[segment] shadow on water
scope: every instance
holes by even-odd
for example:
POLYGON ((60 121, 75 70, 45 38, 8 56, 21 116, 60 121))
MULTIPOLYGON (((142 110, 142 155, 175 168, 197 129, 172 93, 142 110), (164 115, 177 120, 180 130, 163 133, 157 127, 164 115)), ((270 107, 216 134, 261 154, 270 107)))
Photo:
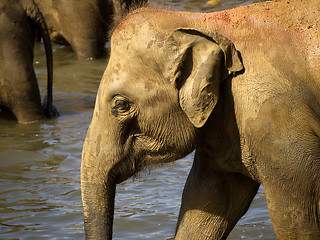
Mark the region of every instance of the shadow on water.
MULTIPOLYGON (((29 125, 20 125, 11 120, 0 118, 0 239, 83 239, 83 223, 80 190, 80 166, 82 146, 91 118, 97 90, 106 65, 106 60, 83 61, 77 60, 75 55, 69 47, 54 45, 54 104, 60 113, 59 117, 29 125)), ((183 159, 153 170, 145 176, 129 180, 118 186, 117 190, 114 232, 114 239, 172 239, 178 214, 183 186, 191 166, 193 154, 183 159)), ((240 221, 228 239, 275 239, 271 225, 262 188, 260 189, 248 213, 240 221)), ((220 0, 215 8, 208 6, 205 1, 187 0, 183 2, 174 0, 170 1, 151 2, 152 6, 159 5, 165 8, 180 10, 197 11, 214 11, 245 3, 249 3, 253 1, 240 1, 220 0)), ((46 95, 46 67, 44 51, 42 44, 36 44, 34 65, 39 82, 42 98, 46 95)))

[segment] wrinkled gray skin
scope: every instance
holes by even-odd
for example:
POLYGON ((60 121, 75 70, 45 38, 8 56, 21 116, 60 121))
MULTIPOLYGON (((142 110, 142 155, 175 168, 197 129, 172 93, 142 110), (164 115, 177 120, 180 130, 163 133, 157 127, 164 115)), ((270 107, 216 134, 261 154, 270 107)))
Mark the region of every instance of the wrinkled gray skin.
POLYGON ((261 183, 263 185, 273 226, 279 239, 320 239, 319 213, 320 205, 320 59, 319 51, 320 33, 318 22, 320 6, 317 0, 282 0, 241 7, 221 12, 204 14, 178 12, 144 8, 132 12, 116 27, 111 40, 111 56, 99 88, 93 118, 87 134, 83 150, 81 172, 81 184, 86 239, 111 239, 116 184, 123 182, 148 165, 172 161, 181 158, 196 148, 194 162, 185 186, 176 232, 175 239, 225 239, 240 218, 247 210, 261 183))
MULTIPOLYGON (((91 59, 103 57, 105 54, 105 44, 108 38, 108 33, 110 30, 114 20, 121 18, 122 16, 134 1, 130 0, 124 0, 123 2, 120 0, 35 0, 46 20, 52 40, 57 43, 62 44, 70 44, 72 48, 77 55, 79 59, 91 59)), ((146 0, 136 0, 142 4, 146 0)))
POLYGON ((28 124, 53 115, 52 102, 52 74, 53 68, 52 61, 52 50, 51 43, 45 22, 39 10, 32 0, 1 0, 0 3, 0 91, 0 108, 8 110, 13 113, 19 123, 28 124), (47 98, 44 106, 42 107, 39 89, 33 66, 33 51, 35 36, 35 30, 37 27, 40 31, 41 35, 44 40, 44 44, 46 52, 48 73, 47 98))

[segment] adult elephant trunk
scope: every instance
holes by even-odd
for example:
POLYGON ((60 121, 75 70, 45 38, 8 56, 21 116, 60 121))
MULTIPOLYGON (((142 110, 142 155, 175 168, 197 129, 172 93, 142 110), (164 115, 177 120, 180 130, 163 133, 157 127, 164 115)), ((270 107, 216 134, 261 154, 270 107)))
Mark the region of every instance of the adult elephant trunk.
POLYGON ((48 30, 45 20, 36 4, 31 0, 23 0, 22 3, 25 9, 26 13, 33 21, 37 27, 40 31, 41 36, 43 40, 44 45, 46 54, 47 72, 47 95, 46 99, 44 103, 44 112, 47 117, 51 117, 55 115, 55 113, 53 109, 52 99, 53 75, 53 59, 52 46, 49 33, 48 30))

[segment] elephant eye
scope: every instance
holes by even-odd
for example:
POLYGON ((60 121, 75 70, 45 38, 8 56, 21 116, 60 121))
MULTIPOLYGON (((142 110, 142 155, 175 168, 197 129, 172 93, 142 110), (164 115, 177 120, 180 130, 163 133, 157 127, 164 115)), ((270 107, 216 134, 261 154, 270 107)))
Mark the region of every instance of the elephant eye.
POLYGON ((112 111, 111 109, 113 115, 118 116, 119 114, 127 112, 130 109, 131 105, 130 101, 124 97, 118 95, 113 98, 112 109, 112 111))
POLYGON ((128 104, 127 103, 125 100, 119 99, 115 101, 115 106, 113 107, 118 108, 126 108, 128 104))

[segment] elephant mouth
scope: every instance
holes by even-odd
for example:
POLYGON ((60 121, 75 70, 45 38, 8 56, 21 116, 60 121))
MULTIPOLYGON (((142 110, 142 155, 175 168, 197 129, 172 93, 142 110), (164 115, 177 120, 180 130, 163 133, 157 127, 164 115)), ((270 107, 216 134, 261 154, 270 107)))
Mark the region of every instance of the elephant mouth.
POLYGON ((122 183, 123 182, 127 180, 143 169, 138 167, 137 168, 136 162, 135 160, 130 157, 129 156, 129 160, 123 161, 116 165, 113 171, 117 173, 115 179, 116 184, 122 183))
POLYGON ((147 166, 153 166, 166 163, 171 162, 184 157, 194 150, 194 145, 190 143, 189 147, 179 149, 174 145, 166 146, 155 140, 151 137, 140 132, 131 135, 127 139, 123 145, 122 154, 121 160, 114 165, 110 171, 111 175, 113 176, 116 183, 117 184, 121 183, 135 175, 143 170, 147 166))
POLYGON ((140 157, 136 155, 134 149, 135 141, 136 138, 134 133, 133 135, 129 136, 123 145, 122 156, 120 161, 116 161, 118 162, 111 168, 110 173, 114 178, 116 183, 117 184, 121 183, 130 178, 136 173, 140 171, 141 171, 142 167, 140 163, 142 161, 139 161, 140 157))

